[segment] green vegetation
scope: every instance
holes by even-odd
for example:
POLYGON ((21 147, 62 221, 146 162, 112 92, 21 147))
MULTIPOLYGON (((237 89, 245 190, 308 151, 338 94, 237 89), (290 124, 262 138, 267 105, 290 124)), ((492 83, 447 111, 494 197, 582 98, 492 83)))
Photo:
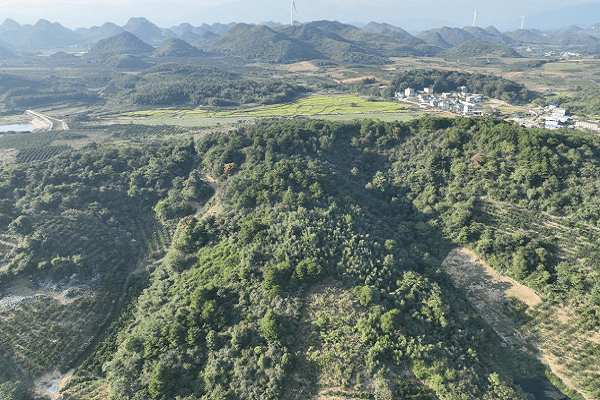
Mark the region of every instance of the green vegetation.
POLYGON ((70 102, 93 103, 99 100, 96 93, 89 91, 85 84, 75 79, 60 79, 55 76, 44 79, 28 79, 13 75, 0 73, 0 111, 4 111, 14 109, 24 109, 36 107, 44 107, 59 103, 70 102))
POLYGON ((461 43, 439 54, 440 57, 451 58, 482 57, 504 57, 515 58, 520 56, 515 50, 510 47, 503 45, 492 43, 480 38, 474 38, 461 43))
POLYGON ((181 206, 183 201, 201 202, 206 200, 207 191, 205 185, 192 171, 196 156, 194 148, 189 141, 149 141, 142 146, 91 145, 79 151, 64 153, 45 161, 29 162, 7 166, 0 171, 0 284, 7 296, 3 298, 0 326, 0 347, 10 366, 17 365, 7 378, 28 381, 46 372, 56 369, 67 371, 87 351, 95 336, 102 332, 128 292, 135 289, 137 280, 131 274, 147 255, 160 256, 171 239, 172 231, 169 224, 156 221, 167 215, 178 219, 191 211, 181 206))
POLYGON ((199 118, 220 118, 227 117, 236 118, 290 116, 301 116, 347 115, 377 113, 398 113, 407 111, 407 106, 392 101, 370 101, 356 95, 313 95, 298 99, 294 102, 230 110, 222 110, 198 109, 194 110, 174 109, 164 109, 127 112, 117 116, 122 120, 135 122, 141 118, 145 120, 157 120, 165 123, 174 119, 180 120, 183 125, 187 119, 192 120, 199 118))
MULTIPOLYGON (((125 305, 104 338, 80 366, 65 393, 77 399, 97 392, 113 398, 206 398, 217 393, 230 398, 305 398, 319 394, 371 398, 525 398, 512 381, 544 370, 530 353, 498 346, 501 341, 439 268, 442 260, 455 244, 470 246, 491 265, 530 285, 543 295, 548 317, 553 303, 578 310, 572 326, 581 337, 600 325, 596 260, 598 228, 590 216, 596 215, 597 146, 588 137, 520 128, 492 119, 446 119, 430 117, 407 122, 358 121, 342 123, 306 119, 261 121, 226 133, 205 135, 192 145, 181 128, 107 125, 105 137, 129 139, 114 144, 92 145, 41 161, 16 164, 2 170, 0 224, 3 251, 2 284, 8 287, 31 274, 30 288, 39 296, 2 317, 2 349, 23 370, 6 381, 26 380, 56 365, 66 370, 90 347, 89 335, 103 331, 116 307, 125 305), (162 260, 143 273, 130 274, 147 254, 162 260), (81 286, 96 278, 93 290, 81 286)), ((579 389, 595 397, 597 348, 582 341, 562 344, 580 355, 567 370, 579 389)), ((546 320, 527 318, 527 309, 515 304, 515 316, 534 335, 544 335, 546 320)), ((95 135, 96 125, 80 120, 69 135, 95 135)), ((183 113, 179 110, 155 112, 159 119, 183 113)), ((552 347, 557 357, 565 354, 552 347)))
POLYGON ((585 89, 579 88, 571 95, 561 95, 554 97, 549 97, 546 101, 560 104, 563 107, 567 108, 571 113, 597 119, 600 114, 600 88, 596 85, 593 87, 589 87, 585 89))
POLYGON ((269 80, 261 82, 247 79, 243 80, 213 67, 203 67, 183 66, 176 64, 164 64, 150 69, 139 75, 120 75, 111 81, 109 85, 111 89, 117 92, 117 98, 130 101, 135 104, 146 105, 172 106, 177 105, 202 105, 227 106, 254 103, 270 104, 289 101, 307 90, 303 87, 287 83, 280 80, 269 80))
POLYGON ((391 97, 397 92, 402 92, 409 87, 420 90, 426 87, 432 87, 435 93, 439 93, 459 90, 460 86, 466 86, 469 92, 481 94, 489 97, 503 100, 508 102, 525 101, 529 99, 530 94, 525 86, 509 80, 491 75, 473 74, 464 72, 441 70, 425 70, 422 69, 403 72, 394 78, 389 86, 386 90, 385 95, 391 97))
POLYGON ((515 378, 543 371, 536 360, 523 352, 498 347, 499 339, 473 310, 438 267, 452 244, 445 241, 430 211, 419 212, 418 192, 400 180, 388 179, 400 161, 420 157, 402 147, 414 145, 416 138, 444 137, 444 130, 458 129, 465 120, 424 119, 409 123, 385 123, 368 120, 346 124, 301 119, 296 121, 269 120, 223 135, 207 135, 196 144, 203 172, 220 182, 212 205, 220 211, 179 220, 169 253, 152 272, 149 286, 133 304, 132 313, 117 335, 98 349, 93 358, 102 360, 79 371, 67 391, 76 398, 90 387, 102 387, 114 398, 210 398, 217 394, 226 398, 307 398, 318 394, 370 398, 486 398, 527 398, 511 383, 515 378))

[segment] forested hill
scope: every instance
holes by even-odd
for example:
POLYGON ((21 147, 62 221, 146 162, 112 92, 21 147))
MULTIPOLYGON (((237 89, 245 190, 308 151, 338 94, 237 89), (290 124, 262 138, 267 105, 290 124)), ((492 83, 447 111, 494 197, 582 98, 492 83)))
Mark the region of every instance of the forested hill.
POLYGON ((598 398, 598 345, 594 336, 600 325, 599 224, 600 148, 597 138, 580 133, 527 129, 489 118, 428 118, 404 122, 357 121, 342 123, 306 119, 265 120, 229 131, 204 135, 195 142, 162 136, 160 140, 94 145, 42 161, 12 165, 0 171, 1 291, 33 293, 24 303, 14 294, 1 304, 0 398, 14 398, 47 371, 77 369, 62 394, 66 399, 296 399, 336 397, 402 399, 529 399, 514 382, 519 379, 545 373, 536 345, 547 337, 532 331, 536 342, 501 346, 504 340, 486 323, 444 271, 442 261, 455 246, 467 246, 495 268, 535 289, 542 299, 541 309, 508 300, 502 307, 523 325, 552 306, 570 310, 571 321, 556 353, 578 354, 565 366, 575 388, 591 398, 598 398))
MULTIPOLYGON (((598 327, 598 282, 594 248, 587 248, 579 267, 557 250, 559 244, 529 231, 512 232, 493 219, 484 224, 481 204, 505 202, 541 213, 549 212, 581 221, 598 214, 597 187, 598 165, 596 144, 585 138, 525 129, 490 119, 445 119, 427 118, 405 123, 385 123, 368 120, 346 124, 308 120, 270 120, 226 134, 207 135, 196 144, 202 175, 216 183, 216 194, 196 215, 179 219, 168 255, 152 269, 149 285, 111 329, 107 338, 80 367, 64 393, 70 398, 82 398, 91 393, 110 393, 112 398, 197 399, 301 399, 332 396, 363 398, 526 399, 513 380, 543 372, 544 368, 530 353, 499 346, 501 339, 482 320, 441 270, 440 263, 454 245, 469 245, 507 273, 534 286, 545 297, 561 303, 577 302, 589 327, 598 327), (580 286, 568 286, 574 278, 580 286)), ((164 207, 155 208, 164 219, 164 207)))

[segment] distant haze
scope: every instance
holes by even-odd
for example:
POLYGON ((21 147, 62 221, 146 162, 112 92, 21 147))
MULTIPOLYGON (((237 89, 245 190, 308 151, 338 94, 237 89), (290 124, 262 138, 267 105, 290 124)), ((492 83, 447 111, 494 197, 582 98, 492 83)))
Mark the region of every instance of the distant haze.
MULTIPOLYGON (((318 20, 336 20, 347 23, 357 22, 366 23, 372 21, 389 23, 414 32, 441 26, 461 27, 472 24, 473 14, 477 8, 477 26, 485 27, 492 25, 502 30, 519 29, 521 22, 521 16, 525 16, 525 27, 545 29, 575 24, 586 26, 600 22, 600 7, 600 3, 591 3, 587 0, 507 0, 503 1, 481 0, 469 0, 457 2, 443 0, 423 0, 417 3, 392 0, 296 0, 297 12, 294 19, 303 22, 318 20)), ((272 21, 288 24, 290 16, 290 0, 177 0, 173 1, 98 0, 9 0, 0 3, 0 16, 13 19, 22 24, 33 24, 41 18, 59 23, 71 29, 100 25, 108 21, 123 26, 130 17, 144 17, 161 27, 170 27, 187 21, 193 25, 235 22, 258 23, 272 21)))

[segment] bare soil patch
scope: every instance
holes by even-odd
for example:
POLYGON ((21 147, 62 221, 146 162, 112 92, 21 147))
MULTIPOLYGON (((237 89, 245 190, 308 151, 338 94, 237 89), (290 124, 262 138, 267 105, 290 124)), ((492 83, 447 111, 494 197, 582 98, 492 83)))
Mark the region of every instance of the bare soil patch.
POLYGON ((442 264, 445 271, 451 275, 456 286, 465 289, 467 298, 480 314, 502 339, 501 346, 510 346, 537 356, 569 387, 580 392, 587 399, 594 398, 581 392, 581 371, 586 370, 594 374, 600 374, 598 366, 590 371, 590 365, 583 356, 586 352, 592 343, 598 343, 599 333, 587 330, 580 326, 574 313, 569 307, 551 306, 543 302, 542 298, 532 289, 494 270, 479 259, 476 254, 466 248, 458 248, 451 251, 442 264), (518 317, 511 298, 516 298, 530 308, 524 313, 528 316, 525 321, 518 317))
POLYGON ((541 303, 541 298, 531 289, 506 276, 502 276, 496 271, 481 261, 476 254, 465 248, 453 249, 441 265, 452 277, 457 286, 465 288, 467 297, 483 317, 503 339, 505 345, 520 341, 515 339, 522 337, 506 306, 510 305, 509 298, 514 297, 533 307, 541 303), (517 337, 511 341, 510 337, 517 337))
POLYGON ((62 399, 60 392, 67 382, 75 372, 73 369, 64 374, 57 370, 56 370, 51 373, 46 374, 35 381, 35 385, 37 394, 44 396, 53 400, 62 399))
POLYGON ((372 75, 368 75, 360 77, 359 77, 342 80, 343 83, 353 83, 361 81, 367 79, 376 79, 376 77, 372 75))
POLYGON ((318 67, 313 64, 314 63, 307 61, 303 61, 305 62, 294 63, 296 64, 291 64, 288 68, 288 70, 292 72, 311 71, 318 71, 319 69, 318 67))

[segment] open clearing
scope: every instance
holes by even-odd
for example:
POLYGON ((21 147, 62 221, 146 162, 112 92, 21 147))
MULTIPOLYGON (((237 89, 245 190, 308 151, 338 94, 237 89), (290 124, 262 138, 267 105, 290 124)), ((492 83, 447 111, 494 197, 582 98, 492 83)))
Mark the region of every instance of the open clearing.
POLYGON ((476 254, 464 248, 452 250, 442 264, 445 271, 451 275, 456 286, 464 289, 467 297, 471 303, 502 339, 498 346, 508 346, 537 355, 566 385, 582 394, 587 399, 594 399, 600 380, 600 365, 594 361, 600 353, 600 346, 597 332, 587 330, 580 325, 575 315, 569 308, 548 304, 534 291, 509 277, 503 276, 480 260, 476 254), (527 310, 521 313, 515 309, 518 301, 527 305, 527 310))

